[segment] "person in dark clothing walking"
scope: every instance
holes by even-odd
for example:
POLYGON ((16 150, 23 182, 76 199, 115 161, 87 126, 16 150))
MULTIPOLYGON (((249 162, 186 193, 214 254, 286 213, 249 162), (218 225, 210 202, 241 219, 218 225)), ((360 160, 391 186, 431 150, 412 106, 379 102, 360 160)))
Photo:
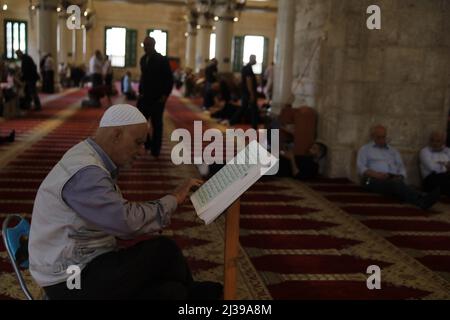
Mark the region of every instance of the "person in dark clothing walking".
POLYGON ((151 154, 156 157, 159 156, 162 143, 163 125, 163 114, 166 102, 168 97, 171 93, 173 86, 173 76, 168 59, 155 51, 155 40, 149 36, 144 39, 144 45, 145 55, 140 59, 141 76, 139 86, 139 98, 137 104, 138 108, 148 120, 150 118, 153 130, 152 137, 148 136, 145 145, 146 150, 151 150, 151 154))
POLYGON ((38 81, 39 77, 37 70, 37 67, 33 60, 29 55, 24 53, 20 50, 17 50, 16 53, 18 57, 21 61, 21 70, 22 76, 21 80, 25 83, 25 99, 24 104, 26 109, 31 109, 31 100, 35 101, 34 102, 34 107, 36 111, 41 111, 41 103, 39 97, 37 93, 36 82, 38 81))
POLYGON ((257 129, 258 123, 258 117, 257 94, 257 82, 256 77, 253 71, 252 66, 256 64, 256 56, 251 54, 250 59, 248 64, 242 68, 241 74, 242 88, 242 105, 234 115, 230 121, 230 125, 234 125, 240 122, 243 115, 247 113, 248 109, 250 112, 251 120, 251 124, 254 129, 257 129))

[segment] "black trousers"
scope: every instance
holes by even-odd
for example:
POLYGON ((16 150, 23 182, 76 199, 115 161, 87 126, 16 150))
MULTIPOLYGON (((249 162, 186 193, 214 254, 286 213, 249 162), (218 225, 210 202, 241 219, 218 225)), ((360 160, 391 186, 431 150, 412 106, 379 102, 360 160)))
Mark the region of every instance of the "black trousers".
POLYGON ((450 196, 450 173, 442 173, 440 174, 432 173, 424 179, 423 184, 424 190, 428 192, 432 191, 435 189, 440 188, 442 193, 450 196))
POLYGON ((43 288, 50 299, 62 300, 69 299, 142 299, 181 300, 203 298, 195 296, 194 282, 187 263, 181 251, 174 241, 164 237, 159 237, 154 239, 146 240, 130 248, 104 254, 91 261, 81 272, 81 289, 68 290, 66 282, 43 288))
POLYGON ((422 195, 420 192, 406 185, 402 179, 394 179, 380 180, 372 178, 363 178, 363 187, 368 191, 388 196, 394 197, 402 201, 414 205, 419 206, 421 205, 422 195))
POLYGON ((54 71, 44 71, 43 74, 43 86, 42 91, 46 93, 54 93, 54 71))
POLYGON ((38 95, 36 85, 36 81, 26 81, 24 90, 25 94, 24 105, 26 110, 31 108, 31 102, 34 101, 34 106, 35 110, 40 110, 41 108, 41 104, 40 99, 38 95))
POLYGON ((256 102, 252 103, 250 101, 250 97, 248 97, 244 95, 242 98, 242 105, 235 113, 230 120, 230 124, 233 125, 240 123, 243 116, 247 114, 248 110, 250 113, 250 118, 251 124, 253 129, 257 129, 258 124, 259 120, 259 116, 258 112, 259 110, 256 102))
POLYGON ((111 96, 113 91, 113 74, 106 74, 104 79, 106 88, 106 94, 109 96, 111 96))
POLYGON ((159 156, 162 144, 163 130, 163 118, 165 103, 161 101, 148 101, 141 97, 140 97, 137 103, 138 108, 148 120, 150 119, 152 127, 152 136, 148 135, 145 147, 147 150, 151 150, 152 156, 159 156))
POLYGON ((102 74, 95 73, 93 74, 92 75, 92 79, 91 77, 92 83, 92 88, 95 88, 102 85, 103 83, 103 79, 102 74))
POLYGON ((136 100, 137 96, 136 98, 136 93, 133 91, 128 91, 130 92, 126 92, 125 95, 127 100, 136 100))

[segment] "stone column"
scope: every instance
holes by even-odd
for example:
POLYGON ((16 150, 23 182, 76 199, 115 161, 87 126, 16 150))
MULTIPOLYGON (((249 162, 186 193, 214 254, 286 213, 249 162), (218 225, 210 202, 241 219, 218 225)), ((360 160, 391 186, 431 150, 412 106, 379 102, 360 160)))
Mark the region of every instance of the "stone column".
POLYGON ((199 72, 203 68, 205 68, 206 64, 209 60, 210 38, 212 27, 211 22, 211 18, 206 14, 202 14, 199 19, 199 23, 197 26, 198 31, 197 35, 196 52, 196 72, 199 72))
POLYGON ((216 23, 216 58, 218 61, 218 67, 219 73, 232 73, 232 65, 231 61, 232 51, 232 46, 234 27, 234 14, 233 10, 231 10, 225 7, 217 12, 219 20, 216 23))
POLYGON ((195 20, 190 20, 188 23, 187 39, 186 44, 186 67, 190 68, 194 70, 196 66, 196 51, 197 31, 196 27, 197 25, 197 21, 195 20))
POLYGON ((78 64, 85 64, 88 62, 84 60, 83 45, 83 29, 73 29, 75 30, 71 30, 71 34, 72 54, 72 59, 73 63, 78 64))
POLYGON ((54 67, 56 86, 57 90, 62 90, 60 78, 60 72, 59 74, 61 64, 66 64, 70 62, 68 54, 70 51, 70 43, 71 37, 70 31, 67 27, 66 23, 67 15, 64 11, 58 15, 57 22, 57 55, 54 60, 55 64, 54 67))
POLYGON ((37 17, 37 47, 38 45, 39 60, 45 53, 51 53, 54 59, 56 60, 57 54, 56 42, 57 36, 56 19, 57 13, 56 9, 57 5, 56 1, 52 0, 41 0, 38 8, 37 17))
POLYGON ((77 39, 77 29, 76 31, 75 29, 70 31, 71 33, 71 46, 72 56, 71 63, 75 63, 74 64, 78 63, 77 56, 77 44, 78 46, 77 39))
POLYGON ((58 63, 68 63, 69 61, 68 53, 71 51, 70 46, 69 46, 71 42, 71 30, 68 29, 66 23, 66 19, 67 19, 66 15, 60 15, 58 18, 58 26, 57 28, 59 43, 57 47, 58 53, 58 63))
POLYGON ((278 115, 284 105, 291 102, 292 92, 293 70, 293 60, 295 19, 296 1, 294 0, 279 0, 278 5, 277 30, 276 34, 274 79, 273 92, 273 112, 278 115))
POLYGON ((81 30, 82 38, 82 54, 83 60, 84 62, 88 61, 87 54, 88 40, 87 31, 85 27, 83 25, 81 30))

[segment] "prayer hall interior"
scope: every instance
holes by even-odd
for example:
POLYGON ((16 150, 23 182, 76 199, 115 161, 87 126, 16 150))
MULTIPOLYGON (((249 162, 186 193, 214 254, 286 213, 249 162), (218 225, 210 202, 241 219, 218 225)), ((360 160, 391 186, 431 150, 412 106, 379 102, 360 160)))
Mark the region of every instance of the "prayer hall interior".
MULTIPOLYGON (((450 139, 447 135, 450 121, 450 0, 39 0, 0 0, 0 225, 14 213, 32 222, 37 189, 68 149, 95 134, 104 113, 111 105, 124 104, 136 106, 164 80, 158 70, 144 78, 148 37, 154 40, 154 49, 170 67, 172 91, 163 101, 161 148, 151 148, 136 159, 132 167, 121 170, 117 181, 124 198, 134 203, 162 199, 189 177, 208 180, 222 167, 217 164, 175 163, 173 131, 181 128, 192 134, 200 122, 202 133, 211 128, 225 135, 228 129, 263 130, 279 133, 268 145, 280 157, 278 174, 263 176, 240 196, 234 228, 238 228, 235 289, 230 297, 245 300, 361 300, 450 299, 450 139)), ((206 226, 188 198, 172 215, 171 222, 160 234, 147 234, 131 240, 116 239, 121 249, 162 234, 174 241, 183 251, 194 278, 223 283, 227 268, 224 258, 225 244, 229 231, 227 212, 206 226)), ((0 300, 25 298, 3 240, 0 244, 0 300)), ((38 299, 44 294, 26 267, 21 270, 32 296, 38 299)), ((154 144, 157 124, 150 113, 150 135, 154 144)))

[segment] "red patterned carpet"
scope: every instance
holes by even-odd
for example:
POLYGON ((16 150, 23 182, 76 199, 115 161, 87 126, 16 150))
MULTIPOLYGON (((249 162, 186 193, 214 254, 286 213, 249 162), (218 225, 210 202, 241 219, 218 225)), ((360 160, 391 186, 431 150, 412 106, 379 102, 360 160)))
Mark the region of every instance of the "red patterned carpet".
MULTIPOLYGON (((255 185, 242 197, 239 268, 238 279, 238 299, 450 299, 450 286, 446 281, 407 254, 380 235, 372 231, 348 214, 306 186, 290 179, 267 178, 255 185), (368 291, 366 284, 366 268, 374 264, 382 267, 382 290, 368 291)), ((80 109, 66 118, 60 118, 57 110, 61 111, 84 96, 84 92, 75 92, 48 103, 47 110, 54 104, 55 112, 44 117, 40 115, 35 119, 31 113, 30 118, 15 120, 14 126, 20 126, 22 121, 30 123, 35 120, 35 126, 59 119, 61 123, 37 141, 31 143, 0 170, 0 220, 10 213, 21 213, 30 218, 35 193, 42 179, 67 149, 93 133, 103 110, 99 109, 80 109)), ((186 203, 174 216, 172 227, 163 233, 174 238, 183 249, 197 278, 221 281, 223 276, 223 252, 224 216, 206 227, 197 219, 191 205, 186 203)), ((160 198, 184 179, 197 174, 193 166, 174 167, 169 160, 171 146, 169 141, 165 139, 161 158, 157 160, 149 156, 139 159, 134 168, 121 173, 119 184, 126 197, 136 201, 160 198)), ((176 126, 192 130, 192 121, 205 118, 191 105, 186 105, 187 101, 171 96, 167 107, 166 137, 176 126)), ((0 251, 0 298, 22 298, 2 245, 0 251)), ((343 181, 334 181, 325 186, 351 186, 343 181)), ((429 229, 446 230, 443 225, 429 224, 429 229)), ((128 246, 142 239, 131 241, 122 241, 121 245, 128 246)), ((395 213, 398 207, 402 213, 403 208, 393 204, 388 204, 395 213)), ((213 127, 214 123, 205 121, 204 128, 213 127)), ((435 248, 445 239, 435 238, 435 248)), ((12 126, 8 120, 0 125, 12 126)), ((424 217, 413 214, 414 219, 424 217)), ((372 217, 376 216, 377 211, 372 211, 372 217)), ((28 126, 31 131, 38 127, 28 126)), ((348 188, 352 193, 357 189, 348 188)), ((357 206, 365 207, 364 202, 357 206)), ((5 147, 1 152, 8 152, 5 147)), ((401 229, 401 222, 396 227, 401 229)))
POLYGON ((356 218, 368 227, 381 235, 395 245, 401 248, 429 268, 437 272, 443 277, 450 281, 450 208, 446 203, 448 199, 443 198, 441 202, 428 211, 424 211, 409 205, 400 203, 397 200, 370 194, 364 191, 362 187, 356 185, 347 180, 323 179, 325 180, 309 183, 311 188, 321 193, 324 197, 338 205, 342 209, 356 218))
MULTIPOLYGON (((39 112, 33 111, 28 111, 27 115, 21 118, 0 122, 0 133, 2 136, 14 129, 16 130, 17 138, 19 141, 28 133, 46 120, 51 119, 56 114, 70 105, 77 101, 86 94, 84 90, 76 90, 72 91, 66 92, 64 98, 60 99, 47 95, 40 95, 41 101, 44 105, 43 110, 39 112)), ((0 145, 0 152, 8 146, 5 145, 0 145)))

